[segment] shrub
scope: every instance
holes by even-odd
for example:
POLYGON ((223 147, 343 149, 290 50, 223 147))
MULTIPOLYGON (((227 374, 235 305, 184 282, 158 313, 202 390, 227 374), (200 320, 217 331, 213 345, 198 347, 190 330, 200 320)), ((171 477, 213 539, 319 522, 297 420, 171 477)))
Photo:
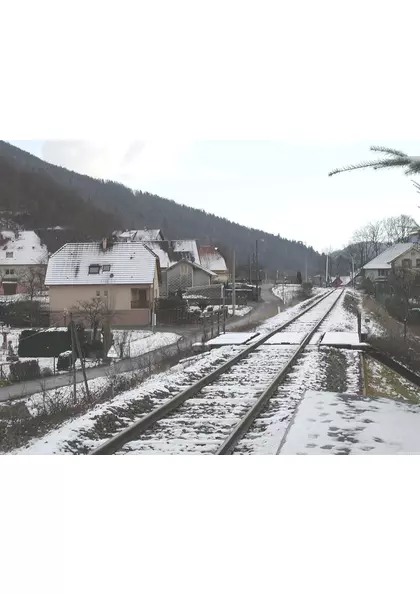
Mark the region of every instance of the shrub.
POLYGON ((364 278, 362 282, 361 287, 368 295, 373 295, 375 292, 375 288, 373 283, 371 279, 367 277, 365 278, 364 278))
POLYGON ((49 377, 53 376, 53 371, 48 367, 43 367, 41 371, 41 376, 47 378, 45 377, 49 377))
POLYGON ((306 282, 301 285, 301 290, 305 298, 309 298, 312 294, 312 290, 313 286, 312 283, 306 282))
POLYGON ((20 357, 57 357, 63 352, 71 349, 71 338, 68 330, 55 330, 49 331, 29 330, 25 330, 20 334, 19 341, 18 353, 20 357))
POLYGON ((58 356, 57 363, 57 371, 64 371, 68 370, 71 367, 72 363, 72 353, 71 351, 67 351, 62 353, 58 356))
POLYGON ((0 302, 0 319, 7 325, 14 327, 31 327, 35 326, 40 327, 49 327, 49 312, 44 308, 40 302, 36 301, 14 301, 10 302, 4 301, 0 302))
POLYGON ((26 381, 35 379, 39 379, 41 375, 39 364, 39 362, 35 360, 29 361, 19 361, 10 365, 10 376, 12 381, 17 382, 26 381))

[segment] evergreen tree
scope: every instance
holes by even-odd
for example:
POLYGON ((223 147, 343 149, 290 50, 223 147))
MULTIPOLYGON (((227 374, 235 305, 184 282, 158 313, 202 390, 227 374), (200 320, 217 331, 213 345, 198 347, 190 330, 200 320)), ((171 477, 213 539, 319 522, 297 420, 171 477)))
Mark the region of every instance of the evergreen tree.
POLYGON ((300 271, 297 272, 296 283, 300 285, 302 284, 302 275, 300 271))

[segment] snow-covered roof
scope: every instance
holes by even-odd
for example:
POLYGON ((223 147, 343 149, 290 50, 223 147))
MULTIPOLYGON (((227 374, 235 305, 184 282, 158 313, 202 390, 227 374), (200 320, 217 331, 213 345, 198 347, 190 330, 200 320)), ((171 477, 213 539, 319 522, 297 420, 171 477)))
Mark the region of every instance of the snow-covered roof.
POLYGON ((1 232, 2 241, 0 243, 0 265, 34 265, 43 263, 46 264, 48 257, 48 251, 46 246, 42 244, 38 235, 33 231, 18 231, 16 236, 13 231, 6 230, 1 232))
POLYGON ((139 241, 159 241, 163 240, 163 236, 160 229, 151 230, 147 229, 141 230, 128 230, 121 232, 116 230, 113 234, 121 240, 126 240, 138 242, 139 241))
POLYGON ((149 285, 153 283, 157 260, 154 254, 141 242, 113 243, 104 251, 100 242, 93 243, 68 243, 55 253, 49 260, 45 282, 46 286, 59 285, 102 285, 140 284, 149 285), (99 274, 89 273, 89 268, 92 264, 100 266, 99 274))
POLYGON ((214 272, 226 272, 228 271, 226 263, 224 258, 216 248, 212 246, 201 246, 199 249, 199 254, 201 265, 210 270, 214 272))
POLYGON ((167 242, 153 241, 144 241, 144 245, 151 249, 158 258, 159 260, 161 269, 167 269, 172 263, 167 249, 163 249, 165 248, 167 242))
POLYGON ((151 230, 145 229, 143 230, 139 230, 135 231, 134 240, 137 241, 158 241, 163 240, 163 236, 160 229, 151 230))
POLYGON ((192 257, 194 262, 200 263, 200 259, 197 246, 197 242, 194 240, 172 240, 171 245, 174 252, 186 254, 187 256, 192 257))
POLYGON ((363 266, 363 269, 369 270, 384 269, 391 269, 391 263, 397 258, 401 256, 410 250, 414 250, 419 251, 416 246, 411 243, 399 243, 390 247, 363 266))
POLYGON ((167 269, 171 269, 178 265, 178 264, 185 263, 195 268, 203 271, 213 277, 217 276, 216 275, 215 273, 210 270, 207 269, 195 262, 192 262, 188 260, 181 260, 179 261, 171 264, 167 269))
POLYGON ((182 259, 193 260, 195 263, 200 264, 200 259, 198 254, 197 243, 193 240, 177 240, 169 241, 166 240, 162 241, 146 241, 143 243, 158 256, 161 268, 165 270, 182 259))

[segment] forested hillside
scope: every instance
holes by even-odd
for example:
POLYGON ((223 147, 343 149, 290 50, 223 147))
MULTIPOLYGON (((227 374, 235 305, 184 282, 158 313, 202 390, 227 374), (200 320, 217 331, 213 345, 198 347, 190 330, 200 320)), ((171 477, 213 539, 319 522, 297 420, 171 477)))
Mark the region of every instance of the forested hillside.
POLYGON ((309 274, 314 274, 323 270, 324 260, 317 252, 298 241, 292 241, 254 229, 250 229, 204 211, 181 205, 174 202, 146 192, 134 191, 118 183, 95 179, 47 163, 7 143, 0 141, 0 155, 20 171, 45 174, 62 187, 62 193, 56 191, 53 197, 50 193, 47 202, 59 201, 60 206, 50 213, 50 220, 54 219, 54 225, 64 224, 66 210, 62 206, 66 200, 76 200, 76 194, 86 202, 86 207, 100 209, 107 213, 108 218, 99 224, 90 217, 91 225, 102 228, 102 224, 108 228, 109 214, 114 221, 114 228, 160 228, 167 239, 186 238, 196 238, 202 243, 213 243, 219 246, 225 254, 229 254, 232 249, 236 249, 238 264, 245 264, 255 251, 255 241, 263 239, 259 244, 259 259, 262 266, 272 271, 278 270, 293 273, 299 270, 304 271, 306 260, 309 274))
POLYGON ((85 201, 75 192, 65 188, 51 179, 46 173, 21 170, 12 165, 5 159, 0 156, 0 206, 2 226, 7 226, 12 228, 16 225, 24 229, 45 230, 40 232, 50 251, 54 251, 66 241, 77 241, 100 238, 111 233, 117 219, 85 201), (67 231, 61 230, 58 237, 57 231, 45 231, 49 228, 57 226, 66 227, 67 231))

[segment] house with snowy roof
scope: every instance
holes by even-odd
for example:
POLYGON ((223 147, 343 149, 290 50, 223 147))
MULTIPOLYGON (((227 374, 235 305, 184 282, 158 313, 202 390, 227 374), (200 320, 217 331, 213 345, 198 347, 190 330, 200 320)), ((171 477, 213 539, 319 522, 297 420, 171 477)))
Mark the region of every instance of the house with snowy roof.
POLYGON ((188 239, 164 240, 161 230, 145 230, 135 231, 113 232, 118 242, 143 241, 145 246, 152 250, 159 259, 161 274, 160 294, 164 297, 178 291, 181 286, 185 289, 195 286, 206 286, 209 282, 219 283, 228 281, 228 270, 225 260, 216 247, 208 246, 199 247, 196 240, 188 239), (182 262, 182 266, 176 266, 182 262), (194 263, 196 266, 189 265, 194 263))
POLYGON ((228 267, 224 258, 217 247, 211 246, 200 246, 199 251, 200 264, 205 268, 213 272, 216 276, 215 281, 217 282, 224 283, 228 281, 229 275, 228 267))
POLYGON ((34 231, 16 231, 6 230, 0 232, 0 295, 12 295, 28 292, 28 286, 30 283, 33 291, 33 284, 37 282, 37 289, 43 288, 42 287, 48 260, 48 250, 39 237, 34 231))
POLYGON ((81 317, 86 304, 101 299, 112 317, 112 325, 132 328, 150 325, 151 320, 153 300, 159 297, 160 273, 159 260, 154 253, 141 242, 110 242, 105 239, 101 242, 81 243, 68 243, 51 256, 48 265, 45 283, 49 288, 50 302, 50 316, 51 324, 64 324, 69 313, 73 313, 76 319, 81 317))
POLYGON ((390 247, 362 267, 363 275, 374 282, 386 282, 390 273, 394 269, 411 269, 420 271, 420 250, 418 246, 413 243, 399 243, 390 247))

